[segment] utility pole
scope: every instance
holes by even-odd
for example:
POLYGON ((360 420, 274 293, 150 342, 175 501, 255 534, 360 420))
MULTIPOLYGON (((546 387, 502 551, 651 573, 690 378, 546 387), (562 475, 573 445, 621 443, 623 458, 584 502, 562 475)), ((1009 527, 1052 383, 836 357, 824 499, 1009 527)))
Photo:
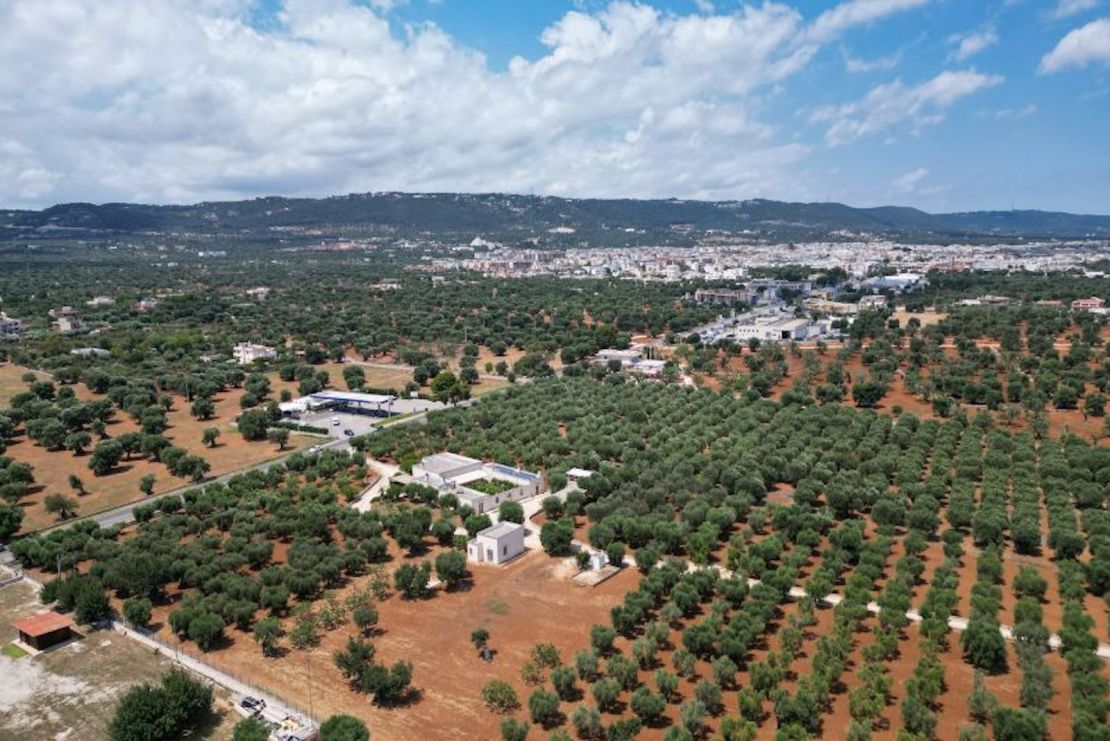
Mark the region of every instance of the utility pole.
POLYGON ((311 666, 308 657, 308 652, 306 649, 305 654, 305 660, 306 672, 308 679, 307 683, 308 687, 309 701, 310 709, 309 714, 310 718, 315 719, 311 674, 311 666))

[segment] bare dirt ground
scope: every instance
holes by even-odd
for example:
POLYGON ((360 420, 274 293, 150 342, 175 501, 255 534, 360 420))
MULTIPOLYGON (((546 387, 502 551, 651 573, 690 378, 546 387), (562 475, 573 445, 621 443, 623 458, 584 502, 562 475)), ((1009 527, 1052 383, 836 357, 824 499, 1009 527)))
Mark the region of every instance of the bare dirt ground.
MULTIPOLYGON (((94 476, 88 467, 89 453, 78 455, 66 450, 48 451, 21 435, 11 440, 6 455, 34 466, 35 483, 30 494, 21 500, 25 515, 22 532, 30 532, 54 523, 56 517, 43 511, 43 501, 50 493, 62 493, 78 500, 78 515, 86 515, 140 499, 139 480, 148 473, 156 477, 155 492, 160 493, 188 484, 189 480, 173 477, 161 463, 147 460, 123 460, 113 473, 102 477, 94 476), (70 488, 69 475, 77 475, 85 486, 85 493, 77 494, 70 488)), ((197 420, 189 412, 190 404, 182 397, 174 395, 174 405, 168 413, 169 428, 164 434, 174 444, 202 457, 211 465, 210 478, 275 458, 287 452, 312 445, 316 438, 295 434, 291 435, 287 450, 283 453, 267 441, 246 442, 231 423, 240 410, 239 402, 244 389, 232 389, 215 398, 216 414, 211 420, 197 420), (216 447, 208 448, 202 444, 202 431, 210 426, 219 429, 221 433, 216 447)), ((117 410, 114 421, 108 426, 108 435, 115 436, 139 429, 133 420, 117 410)), ((6 378, 9 386, 14 377, 16 393, 27 387, 18 379, 27 369, 16 366, 2 366, 0 370, 0 378, 6 378)), ((81 384, 74 387, 78 397, 83 399, 96 398, 81 384)), ((274 385, 274 396, 287 385, 277 380, 274 385)))
MULTIPOLYGON (((27 390, 27 385, 22 379, 22 375, 30 369, 8 363, 0 363, 0 406, 6 406, 11 397, 16 394, 27 390)), ((36 372, 36 376, 43 380, 50 380, 46 374, 36 372)))
POLYGON ((947 314, 943 312, 932 311, 910 312, 903 307, 898 307, 893 314, 893 318, 899 321, 899 326, 906 327, 909 319, 916 318, 922 327, 935 325, 947 318, 947 314))
MULTIPOLYGON (((37 656, 14 659, 0 655, 0 739, 53 739, 57 741, 101 741, 105 738, 118 699, 131 687, 142 682, 157 682, 172 666, 168 660, 112 631, 93 631, 83 639, 37 656)), ((24 581, 0 589, 0 644, 7 645, 16 635, 10 624, 14 620, 45 609, 38 601, 37 592, 24 581)), ((214 712, 195 738, 229 741, 238 718, 226 693, 217 690, 214 712)))
MULTIPOLYGON (((501 718, 487 710, 480 699, 481 687, 494 677, 513 683, 523 704, 531 690, 520 678, 520 668, 537 642, 555 643, 565 661, 588 643, 589 625, 609 622, 609 610, 637 585, 638 575, 630 568, 595 588, 578 587, 551 574, 559 561, 533 551, 503 568, 471 565, 473 578, 469 588, 439 593, 425 600, 405 601, 395 594, 379 604, 380 619, 375 637, 376 658, 390 664, 399 660, 412 661, 414 694, 408 706, 382 709, 371 704, 369 698, 350 689, 334 664, 333 653, 344 648, 355 627, 350 623, 324 635, 321 644, 306 651, 290 650, 280 658, 264 659, 254 640, 230 627, 228 645, 204 655, 204 660, 229 673, 243 677, 281 697, 295 698, 321 718, 337 713, 349 713, 365 719, 377 741, 423 738, 497 738, 501 718), (480 626, 490 630, 494 662, 483 663, 470 641, 470 632, 480 626)), ((160 638, 176 642, 164 625, 160 638)), ((393 569, 401 559, 395 559, 386 569, 393 569)), ((194 644, 185 647, 196 653, 194 644)))

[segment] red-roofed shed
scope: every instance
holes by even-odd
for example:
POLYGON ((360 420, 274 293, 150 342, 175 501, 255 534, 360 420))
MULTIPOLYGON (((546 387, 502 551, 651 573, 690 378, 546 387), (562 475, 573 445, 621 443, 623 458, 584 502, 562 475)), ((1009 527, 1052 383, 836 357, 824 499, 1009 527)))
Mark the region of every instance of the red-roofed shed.
POLYGON ((74 633, 75 625, 71 619, 54 611, 48 611, 24 618, 12 624, 18 632, 20 641, 40 651, 68 640, 74 633))

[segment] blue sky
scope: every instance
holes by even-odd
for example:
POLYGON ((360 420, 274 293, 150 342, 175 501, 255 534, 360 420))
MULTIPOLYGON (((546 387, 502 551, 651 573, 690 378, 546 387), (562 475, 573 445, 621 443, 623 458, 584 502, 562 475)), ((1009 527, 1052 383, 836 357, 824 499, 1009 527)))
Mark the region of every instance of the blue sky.
POLYGON ((574 196, 832 200, 858 205, 901 204, 942 211, 1019 207, 1110 213, 1110 0, 828 0, 785 3, 509 0, 174 0, 140 5, 124 0, 9 0, 0 11, 0 206, 33 207, 71 200, 177 202, 268 195, 323 195, 363 190, 512 191, 574 196))

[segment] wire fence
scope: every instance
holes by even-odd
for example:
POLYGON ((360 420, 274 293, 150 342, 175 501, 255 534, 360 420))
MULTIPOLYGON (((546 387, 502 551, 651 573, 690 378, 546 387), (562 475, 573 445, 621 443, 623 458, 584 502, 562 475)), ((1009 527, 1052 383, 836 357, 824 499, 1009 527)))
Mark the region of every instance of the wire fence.
POLYGON ((250 679, 235 672, 216 668, 209 664, 201 654, 196 653, 181 645, 172 644, 150 633, 133 629, 124 625, 118 621, 113 621, 113 628, 118 632, 157 651, 179 665, 205 677, 211 681, 234 693, 245 695, 258 695, 274 701, 290 712, 301 715, 315 723, 318 722, 308 707, 266 687, 262 687, 250 679))

